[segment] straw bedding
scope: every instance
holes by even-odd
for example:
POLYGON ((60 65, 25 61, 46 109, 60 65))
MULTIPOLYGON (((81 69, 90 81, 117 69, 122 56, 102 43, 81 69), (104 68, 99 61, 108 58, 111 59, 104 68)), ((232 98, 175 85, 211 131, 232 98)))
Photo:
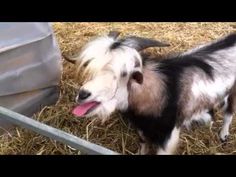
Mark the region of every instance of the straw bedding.
MULTIPOLYGON (((103 34, 114 29, 121 31, 123 36, 129 34, 153 38, 171 43, 171 47, 165 48, 148 49, 152 53, 160 56, 172 52, 183 52, 190 48, 205 42, 210 41, 226 34, 236 31, 236 23, 54 23, 53 28, 62 53, 72 54, 77 53, 84 43, 94 36, 103 34)), ((102 125, 94 119, 90 119, 76 118, 71 114, 71 110, 74 105, 75 91, 81 80, 76 80, 74 76, 75 69, 73 65, 63 60, 63 72, 60 85, 61 93, 58 102, 54 105, 45 107, 38 113, 34 115, 34 118, 42 122, 75 135, 123 154, 127 154, 131 155, 135 154, 138 148, 138 139, 135 131, 129 123, 122 119, 120 113, 114 113, 109 121, 102 125)), ((234 119, 230 130, 231 134, 227 143, 220 143, 218 135, 222 122, 222 114, 216 110, 215 114, 216 120, 212 127, 195 125, 192 130, 188 131, 184 130, 181 134, 180 144, 178 150, 178 154, 236 154, 236 120, 234 119)), ((0 136, 0 154, 35 154, 39 155, 54 154, 80 154, 80 152, 68 146, 22 128, 18 127, 12 132, 8 132, 0 136)))

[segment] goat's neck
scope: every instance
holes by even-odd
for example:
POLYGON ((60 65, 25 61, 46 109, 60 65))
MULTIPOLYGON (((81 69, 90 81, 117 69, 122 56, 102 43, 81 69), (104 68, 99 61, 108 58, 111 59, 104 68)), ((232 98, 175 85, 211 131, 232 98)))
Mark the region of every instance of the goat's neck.
POLYGON ((144 114, 145 115, 149 114, 156 115, 160 115, 165 105, 166 101, 165 87, 166 87, 164 75, 155 71, 155 64, 145 64, 143 68, 143 83, 141 84, 136 83, 136 82, 131 80, 129 84, 129 98, 128 96, 129 104, 129 108, 140 114, 144 114))

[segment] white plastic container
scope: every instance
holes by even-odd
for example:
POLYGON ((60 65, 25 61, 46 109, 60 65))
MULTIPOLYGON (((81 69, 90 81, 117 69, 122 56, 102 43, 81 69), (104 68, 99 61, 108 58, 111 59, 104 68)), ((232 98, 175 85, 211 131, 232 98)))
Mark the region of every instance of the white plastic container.
MULTIPOLYGON (((51 27, 49 23, 24 23, 20 22, 18 23, 0 23, 0 106, 2 106, 27 116, 31 116, 38 111, 44 106, 53 104, 58 100, 59 92, 58 86, 60 81, 62 67, 61 64, 61 54, 51 27)), ((7 127, 11 124, 0 118, 0 127, 7 127)))

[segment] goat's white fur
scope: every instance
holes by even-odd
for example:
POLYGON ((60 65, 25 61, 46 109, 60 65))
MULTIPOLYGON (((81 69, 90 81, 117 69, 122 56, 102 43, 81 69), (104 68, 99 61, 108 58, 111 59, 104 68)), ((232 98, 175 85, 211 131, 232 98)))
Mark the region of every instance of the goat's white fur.
POLYGON ((192 122, 195 121, 206 124, 211 124, 212 120, 212 116, 208 113, 208 110, 205 110, 205 111, 195 114, 189 119, 185 120, 183 124, 188 130, 190 129, 191 125, 192 122))
POLYGON ((158 155, 170 155, 174 153, 175 153, 176 148, 178 144, 180 132, 180 129, 176 127, 172 130, 170 138, 167 141, 164 149, 162 148, 160 148, 157 152, 158 155))

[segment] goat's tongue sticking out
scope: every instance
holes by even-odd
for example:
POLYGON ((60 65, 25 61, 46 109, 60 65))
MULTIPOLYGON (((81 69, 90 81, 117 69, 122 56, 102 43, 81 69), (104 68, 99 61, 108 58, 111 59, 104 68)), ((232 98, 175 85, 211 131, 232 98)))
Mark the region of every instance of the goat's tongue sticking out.
POLYGON ((77 106, 73 109, 73 114, 77 116, 84 116, 87 112, 88 114, 88 111, 95 107, 99 104, 99 102, 91 101, 93 102, 89 102, 82 104, 81 104, 77 106))

